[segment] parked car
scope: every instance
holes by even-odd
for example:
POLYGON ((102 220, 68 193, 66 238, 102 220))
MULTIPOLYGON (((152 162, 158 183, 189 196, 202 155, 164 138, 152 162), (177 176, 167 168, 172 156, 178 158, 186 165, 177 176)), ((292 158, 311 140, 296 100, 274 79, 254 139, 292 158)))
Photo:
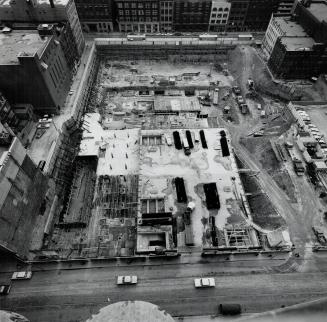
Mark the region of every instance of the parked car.
POLYGON ((7 284, 3 285, 0 285, 0 295, 8 295, 10 291, 11 287, 11 285, 7 284))
POLYGON ((27 279, 31 279, 32 275, 32 272, 30 271, 21 271, 19 272, 14 272, 11 278, 13 280, 27 279))
POLYGON ((117 285, 124 285, 137 284, 137 276, 133 275, 135 276, 118 276, 117 279, 117 285))
POLYGON ((42 123, 36 126, 38 127, 36 128, 41 129, 46 128, 50 128, 50 124, 48 123, 42 123))
POLYGON ((233 89, 233 92, 237 95, 241 94, 241 91, 239 87, 237 86, 233 86, 232 91, 233 89))
POLYGON ((215 287, 215 282, 214 278, 198 278, 194 279, 194 284, 196 288, 202 288, 215 287))

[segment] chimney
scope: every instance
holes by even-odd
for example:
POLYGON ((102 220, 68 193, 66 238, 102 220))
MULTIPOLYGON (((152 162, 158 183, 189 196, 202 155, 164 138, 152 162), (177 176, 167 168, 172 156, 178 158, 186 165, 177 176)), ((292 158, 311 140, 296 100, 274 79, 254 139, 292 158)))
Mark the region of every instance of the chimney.
POLYGON ((55 8, 54 0, 49 0, 51 8, 55 8))

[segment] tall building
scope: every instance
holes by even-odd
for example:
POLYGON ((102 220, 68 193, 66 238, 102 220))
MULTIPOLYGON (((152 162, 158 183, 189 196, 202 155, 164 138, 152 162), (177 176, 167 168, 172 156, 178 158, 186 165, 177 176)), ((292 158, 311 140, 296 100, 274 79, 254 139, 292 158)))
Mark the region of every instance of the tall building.
POLYGON ((36 166, 27 154, 19 139, 0 122, 0 219, 0 251, 12 253, 22 258, 26 258, 29 248, 29 243, 33 229, 37 217, 40 213, 40 206, 45 196, 47 189, 47 179, 43 174, 36 166))
POLYGON ((54 25, 41 25, 38 31, 14 31, 4 34, 0 34, 0 87, 3 92, 10 101, 16 103, 28 103, 33 105, 35 111, 41 113, 58 113, 63 106, 70 86, 71 75, 71 71, 65 59, 65 55, 54 29, 54 25))
POLYGON ((119 29, 119 31, 124 32, 150 33, 154 33, 159 32, 160 28, 160 21, 159 0, 132 0, 134 1, 126 0, 116 0, 117 12, 117 18, 119 29))
POLYGON ((44 23, 67 22, 69 26, 67 26, 66 31, 68 34, 71 30, 72 36, 71 40, 74 40, 79 58, 83 51, 85 43, 81 27, 75 5, 74 0, 4 0, 0 2, 0 22, 7 24, 21 22, 44 23))
POLYGON ((113 31, 114 25, 114 0, 75 0, 75 3, 79 18, 83 31, 88 32, 109 32, 113 31))
POLYGON ((227 0, 213 0, 212 3, 210 18, 209 25, 209 31, 218 32, 225 31, 228 22, 231 5, 231 3, 227 0))
POLYGON ((173 19, 173 27, 175 31, 184 32, 204 32, 208 31, 209 25, 209 21, 211 12, 211 8, 212 0, 174 0, 173 19))

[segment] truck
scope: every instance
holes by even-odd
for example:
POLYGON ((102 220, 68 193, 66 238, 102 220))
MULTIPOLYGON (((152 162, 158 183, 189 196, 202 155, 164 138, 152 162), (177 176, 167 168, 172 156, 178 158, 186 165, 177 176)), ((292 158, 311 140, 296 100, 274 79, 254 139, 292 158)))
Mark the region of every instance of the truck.
POLYGON ((188 142, 187 138, 183 138, 183 146, 185 155, 187 155, 187 156, 191 154, 191 153, 188 142))
POLYGON ((242 103, 243 105, 245 102, 242 96, 239 95, 239 97, 238 95, 236 99, 238 104, 240 107, 242 103))
POLYGON ((194 244, 194 240, 193 235, 191 223, 192 222, 191 217, 191 215, 195 207, 195 203, 193 202, 189 202, 185 211, 183 215, 183 217, 185 228, 185 244, 189 246, 193 245, 194 244))
POLYGON ((248 79, 247 83, 249 90, 254 90, 254 81, 252 79, 248 79))
POLYGON ((214 105, 218 105, 219 95, 219 89, 217 88, 215 88, 213 95, 213 103, 214 105))
POLYGON ((241 113, 243 114, 247 114, 248 110, 248 108, 247 104, 241 104, 240 109, 241 107, 241 113))

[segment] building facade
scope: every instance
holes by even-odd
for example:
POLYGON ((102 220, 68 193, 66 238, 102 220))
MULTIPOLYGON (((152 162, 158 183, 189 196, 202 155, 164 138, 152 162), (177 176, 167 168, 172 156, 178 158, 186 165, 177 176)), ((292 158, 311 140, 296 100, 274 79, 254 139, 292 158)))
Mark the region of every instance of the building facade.
POLYGON ((0 3, 0 21, 5 24, 19 22, 47 23, 62 22, 68 22, 79 57, 80 57, 84 49, 85 43, 74 0, 28 0, 30 1, 22 0, 12 0, 0 3))
POLYGON ((119 30, 121 32, 151 33, 155 33, 160 31, 160 11, 159 6, 160 4, 158 0, 144 0, 140 1, 120 0, 116 0, 117 12, 117 18, 119 30))
POLYGON ((276 13, 280 16, 287 16, 291 15, 298 0, 280 0, 278 6, 277 11, 276 13))
POLYGON ((26 258, 29 250, 29 244, 36 221, 36 219, 39 214, 41 204, 45 196, 47 189, 47 179, 28 156, 25 149, 18 138, 9 130, 4 127, 0 121, 0 225, 0 251, 12 253, 22 258, 26 258))
POLYGON ((214 32, 222 32, 226 30, 227 25, 229 17, 230 10, 231 8, 231 4, 229 1, 225 0, 213 0, 212 3, 210 18, 209 25, 209 31, 214 32))
POLYGON ((246 31, 253 31, 251 30, 260 31, 265 31, 269 23, 272 14, 277 12, 280 0, 252 0, 248 2, 247 12, 245 17, 243 26, 246 31))
POLYGON ((46 27, 42 27, 42 32, 46 31, 48 35, 40 34, 36 31, 13 31, 8 34, 0 34, 2 46, 0 48, 0 87, 10 102, 32 104, 35 112, 44 113, 59 113, 60 109, 64 106, 64 102, 70 87, 71 75, 71 71, 65 59, 65 55, 55 34, 53 25, 46 25, 46 27))
POLYGON ((160 4, 160 31, 165 33, 173 31, 173 0, 163 0, 159 2, 160 4))
POLYGON ((227 31, 233 32, 236 31, 241 31, 245 30, 244 23, 249 3, 249 0, 230 0, 231 5, 229 17, 227 25, 227 31))
POLYGON ((4 95, 0 92, 0 121, 2 124, 6 124, 10 127, 15 127, 18 125, 19 121, 19 119, 13 109, 4 95))
POLYGON ((212 2, 207 0, 174 0, 173 19, 173 25, 174 31, 183 32, 204 32, 208 31, 209 25, 209 21, 211 10, 211 6, 212 2))
POLYGON ((114 2, 111 0, 75 0, 75 3, 81 25, 84 32, 102 32, 107 33, 113 31, 114 17, 114 2))

